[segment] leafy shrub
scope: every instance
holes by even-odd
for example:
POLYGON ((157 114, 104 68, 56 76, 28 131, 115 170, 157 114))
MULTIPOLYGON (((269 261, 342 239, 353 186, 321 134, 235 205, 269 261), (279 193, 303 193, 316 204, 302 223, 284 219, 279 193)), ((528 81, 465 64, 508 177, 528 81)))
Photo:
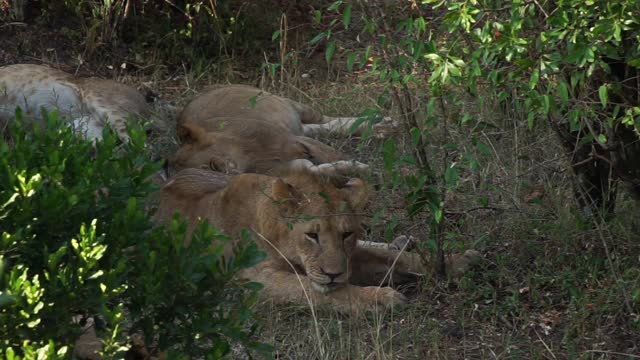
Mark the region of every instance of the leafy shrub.
POLYGON ((81 333, 81 325, 71 320, 78 315, 94 317, 105 358, 121 358, 128 349, 129 334, 143 332, 148 347, 177 357, 205 355, 209 358, 218 358, 230 352, 231 342, 240 342, 250 349, 267 350, 266 346, 249 341, 256 326, 250 307, 255 301, 259 284, 238 282, 234 277, 237 272, 260 261, 264 256, 247 237, 234 247, 234 257, 222 258, 222 249, 230 239, 202 222, 196 227, 189 246, 184 245, 186 225, 176 219, 166 228, 154 228, 145 209, 145 197, 155 189, 149 178, 158 168, 146 156, 144 132, 138 128, 130 129, 131 143, 118 146, 116 136, 104 132, 104 140, 94 144, 78 137, 52 113, 46 117, 46 128, 24 125, 19 111, 6 139, 0 141, 0 320, 0 358, 70 358, 74 342, 81 333))
MULTIPOLYGON (((378 104, 391 97, 399 111, 413 156, 398 156, 396 150, 399 142, 392 138, 386 140, 383 150, 386 170, 393 186, 404 186, 408 191, 408 208, 411 214, 424 210, 430 213, 431 237, 425 244, 438 250, 440 260, 445 245, 443 223, 446 195, 459 189, 461 176, 478 171, 484 158, 492 152, 480 134, 488 126, 468 107, 461 106, 469 96, 475 96, 477 103, 501 105, 518 115, 519 126, 534 131, 550 126, 559 134, 565 147, 571 154, 572 171, 577 174, 576 189, 577 200, 586 214, 610 215, 615 207, 616 181, 620 178, 633 186, 636 195, 640 195, 640 176, 638 136, 640 125, 640 102, 637 83, 640 54, 637 43, 640 32, 640 8, 635 1, 612 2, 599 0, 581 2, 479 1, 429 0, 398 5, 379 0, 365 4, 338 0, 328 3, 323 13, 317 12, 317 16, 333 19, 310 43, 326 42, 326 62, 342 60, 348 71, 363 70, 384 88, 378 104), (408 166, 416 170, 409 176, 399 176, 398 168, 408 166), (467 135, 467 140, 455 143, 450 135, 454 132, 467 135), (358 33, 359 44, 354 44, 346 34, 358 33)), ((487 199, 478 198, 479 205, 488 206, 487 199)))

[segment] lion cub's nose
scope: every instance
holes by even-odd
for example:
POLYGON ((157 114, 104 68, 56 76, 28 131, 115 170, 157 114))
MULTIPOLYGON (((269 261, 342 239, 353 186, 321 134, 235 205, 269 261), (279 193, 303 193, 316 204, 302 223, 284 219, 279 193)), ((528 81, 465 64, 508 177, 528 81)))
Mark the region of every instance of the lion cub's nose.
POLYGON ((324 270, 325 269, 320 268, 322 274, 328 276, 332 282, 339 276, 343 273, 342 272, 336 273, 329 273, 324 270))

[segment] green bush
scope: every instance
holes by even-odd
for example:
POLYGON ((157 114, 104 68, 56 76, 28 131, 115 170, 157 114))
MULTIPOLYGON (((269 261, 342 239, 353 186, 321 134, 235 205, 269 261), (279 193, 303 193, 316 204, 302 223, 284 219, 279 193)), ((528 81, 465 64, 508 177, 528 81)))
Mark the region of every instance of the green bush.
POLYGON ((255 318, 250 309, 255 300, 259 284, 238 282, 234 277, 237 272, 260 261, 264 256, 248 238, 236 245, 233 258, 222 258, 222 249, 230 238, 203 223, 198 225, 188 247, 184 245, 186 225, 176 219, 166 228, 154 228, 145 207, 145 198, 155 189, 149 178, 157 169, 146 153, 144 132, 138 128, 130 129, 131 143, 118 146, 116 136, 105 131, 104 140, 94 144, 78 137, 52 113, 46 119, 45 130, 23 124, 20 112, 4 140, 0 141, 0 358, 70 358, 75 341, 81 332, 81 326, 71 320, 78 315, 95 318, 98 337, 103 341, 103 358, 122 358, 129 347, 129 334, 144 333, 147 346, 154 351, 166 351, 170 358, 201 356, 219 358, 230 352, 230 343, 242 343, 248 349, 264 351, 269 347, 249 341, 256 328, 255 318))

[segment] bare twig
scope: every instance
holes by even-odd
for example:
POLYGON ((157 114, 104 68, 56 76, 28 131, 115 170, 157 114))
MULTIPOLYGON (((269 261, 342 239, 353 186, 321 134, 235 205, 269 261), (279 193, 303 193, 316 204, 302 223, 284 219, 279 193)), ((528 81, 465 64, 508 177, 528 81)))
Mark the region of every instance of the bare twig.
POLYGON ((594 353, 610 355, 620 356, 629 358, 640 359, 640 355, 635 355, 627 353, 617 352, 615 351, 599 350, 593 349, 595 350, 586 350, 585 353, 594 353))
POLYGON ((26 27, 27 25, 26 23, 20 22, 11 22, 1 25, 0 28, 2 28, 12 26, 19 26, 26 27))

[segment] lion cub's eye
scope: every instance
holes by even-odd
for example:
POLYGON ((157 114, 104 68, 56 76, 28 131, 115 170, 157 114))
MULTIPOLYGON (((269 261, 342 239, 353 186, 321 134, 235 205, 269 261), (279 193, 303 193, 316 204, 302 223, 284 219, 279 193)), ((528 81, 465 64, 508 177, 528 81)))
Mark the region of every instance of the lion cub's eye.
POLYGON ((210 160, 209 163, 209 169, 214 171, 218 171, 218 170, 214 162, 214 160, 210 160))
POLYGON ((316 233, 305 233, 306 238, 313 241, 317 243, 319 242, 318 234, 316 233))
POLYGON ((349 238, 353 235, 353 232, 346 232, 344 233, 343 234, 343 240, 347 240, 349 238))
POLYGON ((312 154, 310 152, 306 151, 305 152, 305 158, 310 161, 312 161, 314 158, 312 154))

